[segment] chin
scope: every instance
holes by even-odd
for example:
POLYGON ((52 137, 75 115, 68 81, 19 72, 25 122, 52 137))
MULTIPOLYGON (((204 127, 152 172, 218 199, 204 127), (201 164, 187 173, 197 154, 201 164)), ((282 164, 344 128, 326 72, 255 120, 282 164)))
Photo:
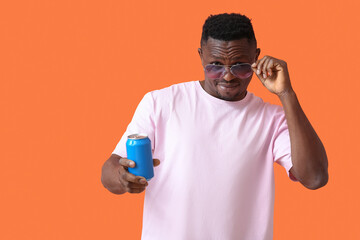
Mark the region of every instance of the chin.
POLYGON ((218 98, 228 101, 237 101, 242 99, 246 94, 246 89, 244 89, 244 87, 242 83, 239 83, 238 85, 231 87, 225 87, 224 84, 217 84, 215 87, 215 88, 218 98))
POLYGON ((218 93, 219 98, 223 100, 230 101, 236 101, 240 100, 239 97, 241 94, 242 93, 239 93, 233 96, 229 95, 225 95, 218 93))
POLYGON ((230 101, 238 101, 243 99, 244 98, 246 94, 246 89, 245 92, 240 90, 242 89, 237 89, 237 91, 233 91, 236 89, 234 89, 227 91, 222 91, 219 89, 216 90, 218 97, 219 98, 223 100, 230 101))

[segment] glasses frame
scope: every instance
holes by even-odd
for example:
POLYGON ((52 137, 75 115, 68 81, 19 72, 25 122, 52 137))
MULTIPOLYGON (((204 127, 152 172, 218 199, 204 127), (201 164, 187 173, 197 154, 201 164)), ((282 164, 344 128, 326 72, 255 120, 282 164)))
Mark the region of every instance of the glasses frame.
POLYGON ((206 70, 205 70, 207 66, 219 66, 223 67, 224 70, 219 78, 221 78, 228 72, 229 72, 234 76, 240 79, 246 79, 250 77, 251 76, 252 76, 253 72, 252 68, 250 63, 239 63, 241 64, 227 65, 221 65, 209 64, 205 65, 205 67, 203 68, 206 75, 206 70), (246 78, 242 78, 237 76, 237 75, 233 73, 232 69, 234 68, 232 67, 238 66, 240 65, 246 65, 250 66, 250 68, 252 71, 251 75, 250 76, 246 78), (229 70, 226 69, 229 68, 229 70))

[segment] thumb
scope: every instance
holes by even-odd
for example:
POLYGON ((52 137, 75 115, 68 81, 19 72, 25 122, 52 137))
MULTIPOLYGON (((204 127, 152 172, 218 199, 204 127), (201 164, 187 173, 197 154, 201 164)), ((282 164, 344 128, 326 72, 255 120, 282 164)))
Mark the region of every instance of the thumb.
POLYGON ((155 168, 157 166, 160 165, 160 160, 158 159, 153 159, 153 164, 155 168))

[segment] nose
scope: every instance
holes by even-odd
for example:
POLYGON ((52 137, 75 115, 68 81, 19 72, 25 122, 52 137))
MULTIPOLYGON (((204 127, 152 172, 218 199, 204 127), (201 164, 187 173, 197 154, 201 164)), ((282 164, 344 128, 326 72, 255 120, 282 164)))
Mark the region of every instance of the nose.
POLYGON ((231 73, 230 68, 231 67, 225 67, 225 73, 223 77, 224 80, 229 81, 234 80, 232 79, 237 78, 231 73))

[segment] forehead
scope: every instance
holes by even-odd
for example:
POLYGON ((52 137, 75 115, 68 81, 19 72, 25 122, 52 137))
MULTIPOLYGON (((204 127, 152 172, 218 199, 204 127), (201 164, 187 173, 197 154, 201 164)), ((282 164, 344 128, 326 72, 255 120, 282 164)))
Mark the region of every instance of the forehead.
POLYGON ((205 45, 202 47, 204 56, 206 57, 217 58, 242 58, 246 57, 248 58, 252 58, 256 51, 256 47, 254 42, 244 38, 237 40, 226 41, 209 38, 205 45))

